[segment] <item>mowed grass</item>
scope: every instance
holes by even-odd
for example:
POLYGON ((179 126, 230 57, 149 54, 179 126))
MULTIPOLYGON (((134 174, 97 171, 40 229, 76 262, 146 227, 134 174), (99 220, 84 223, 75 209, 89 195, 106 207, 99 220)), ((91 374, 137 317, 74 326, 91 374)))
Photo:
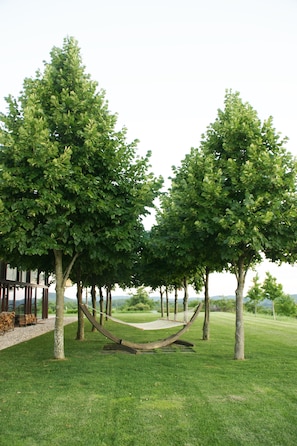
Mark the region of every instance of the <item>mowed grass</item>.
MULTIPOLYGON (((0 446, 20 446, 49 445, 56 446, 91 445, 102 446, 141 445, 179 446, 216 445, 272 445, 281 446, 297 444, 297 391, 296 382, 297 360, 296 352, 297 338, 297 325, 295 321, 276 321, 250 316, 245 316, 246 352, 246 361, 233 361, 234 337, 234 315, 225 313, 212 313, 211 318, 211 341, 201 341, 203 314, 199 316, 193 327, 183 338, 195 342, 194 351, 181 351, 178 347, 170 351, 132 355, 125 353, 104 353, 104 346, 109 343, 100 333, 90 331, 90 326, 86 321, 86 341, 75 341, 76 323, 65 327, 65 350, 67 358, 64 362, 52 360, 53 352, 53 334, 49 333, 40 337, 0 352, 1 375, 0 414, 0 446)), ((125 326, 109 322, 108 326, 116 335, 131 340, 144 341, 169 334, 163 332, 144 332, 125 326)), ((140 319, 139 315, 127 315, 127 317, 140 319)))

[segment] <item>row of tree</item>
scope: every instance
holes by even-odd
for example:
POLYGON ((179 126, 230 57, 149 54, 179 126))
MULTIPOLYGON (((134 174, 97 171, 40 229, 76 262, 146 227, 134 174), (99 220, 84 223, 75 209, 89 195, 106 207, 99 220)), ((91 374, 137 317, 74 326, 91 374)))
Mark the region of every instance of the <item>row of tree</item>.
POLYGON ((4 260, 27 269, 41 269, 56 274, 56 313, 54 358, 64 359, 63 301, 66 282, 69 277, 78 284, 78 300, 81 296, 83 286, 106 288, 108 294, 115 283, 125 286, 145 285, 161 290, 161 296, 170 289, 184 288, 184 305, 187 306, 187 286, 190 281, 196 289, 205 288, 205 316, 203 338, 209 338, 209 310, 208 282, 211 271, 233 271, 237 278, 235 359, 244 359, 243 292, 247 270, 264 256, 273 260, 294 262, 296 253, 296 161, 284 148, 285 143, 274 130, 271 117, 262 124, 251 106, 242 102, 238 93, 226 92, 224 108, 202 138, 200 148, 192 148, 179 167, 174 167, 171 189, 162 196, 156 224, 146 232, 141 221, 160 193, 163 179, 154 177, 149 164, 150 152, 144 157, 137 157, 137 141, 127 142, 125 129, 117 130, 116 116, 110 113, 104 94, 85 72, 77 42, 72 38, 66 38, 62 48, 52 48, 50 62, 32 79, 25 79, 20 98, 7 97, 8 111, 0 115, 0 164, 1 168, 0 191, 0 250, 4 260))
POLYGON ((238 92, 226 91, 224 109, 218 111, 218 116, 202 137, 200 147, 191 149, 182 162, 180 167, 174 167, 171 189, 161 197, 161 207, 157 216, 157 222, 148 236, 147 246, 142 260, 147 262, 148 282, 152 279, 152 271, 158 265, 156 281, 165 285, 181 283, 182 278, 189 278, 198 289, 202 280, 205 290, 205 317, 203 339, 209 339, 209 306, 208 283, 210 273, 216 271, 232 271, 236 276, 237 281, 236 298, 236 319, 234 359, 244 359, 244 337, 243 304, 245 279, 248 270, 262 260, 264 256, 273 261, 294 263, 296 259, 297 225, 296 160, 285 148, 286 139, 281 139, 273 126, 272 118, 261 122, 256 112, 248 103, 243 103, 238 92))
POLYGON ((261 285, 258 274, 253 278, 253 285, 248 291, 246 296, 248 299, 246 306, 248 309, 253 311, 255 315, 257 315, 258 309, 265 300, 269 300, 272 305, 272 310, 273 318, 276 319, 276 314, 288 316, 297 316, 297 306, 295 301, 292 296, 289 295, 284 292, 282 284, 278 283, 277 282, 276 278, 272 276, 268 271, 264 281, 261 285))

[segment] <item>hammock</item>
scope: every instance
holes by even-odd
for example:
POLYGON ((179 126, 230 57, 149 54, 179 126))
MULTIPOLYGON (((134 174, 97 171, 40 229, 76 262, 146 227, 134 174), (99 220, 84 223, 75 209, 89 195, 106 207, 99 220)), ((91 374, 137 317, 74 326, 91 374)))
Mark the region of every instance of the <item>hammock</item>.
POLYGON ((98 322, 94 317, 89 311, 86 305, 82 304, 79 304, 81 309, 85 315, 94 327, 103 335, 117 344, 122 346, 131 352, 136 353, 142 350, 147 351, 167 346, 176 343, 189 346, 193 346, 193 344, 186 341, 182 341, 179 339, 190 327, 196 319, 200 311, 202 303, 197 307, 190 321, 186 324, 182 323, 183 327, 176 333, 171 335, 166 338, 161 340, 144 343, 137 343, 125 340, 117 337, 104 327, 98 323, 98 322))
POLYGON ((103 315, 112 321, 118 323, 125 325, 126 325, 142 330, 154 330, 167 329, 180 326, 186 325, 186 323, 185 322, 169 320, 167 319, 159 319, 151 322, 139 323, 132 323, 124 321, 108 315, 105 313, 99 312, 103 315))

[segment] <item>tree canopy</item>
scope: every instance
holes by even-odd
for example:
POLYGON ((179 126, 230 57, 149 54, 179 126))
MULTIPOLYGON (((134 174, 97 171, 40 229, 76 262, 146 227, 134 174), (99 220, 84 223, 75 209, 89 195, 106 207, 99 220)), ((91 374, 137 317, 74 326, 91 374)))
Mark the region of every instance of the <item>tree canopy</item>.
POLYGON ((243 102, 238 92, 226 91, 223 110, 218 110, 217 117, 202 136, 199 148, 192 148, 179 167, 174 168, 171 188, 162 198, 156 224, 148 235, 143 231, 142 218, 152 206, 162 184, 162 179, 154 176, 149 166, 150 151, 143 157, 136 156, 137 140, 127 143, 125 128, 117 130, 117 117, 109 111, 105 94, 84 70, 77 42, 72 38, 66 38, 62 48, 53 47, 43 71, 37 71, 35 78, 25 79, 19 98, 7 97, 7 113, 0 113, 0 226, 0 245, 6 259, 16 263, 20 257, 25 265, 48 265, 48 269, 55 271, 57 302, 55 337, 55 358, 64 358, 63 320, 63 298, 66 281, 76 261, 80 257, 79 268, 85 267, 84 280, 94 282, 96 274, 102 284, 102 275, 107 271, 109 284, 118 281, 129 283, 129 273, 137 262, 142 271, 136 279, 148 285, 175 285, 187 277, 197 277, 197 271, 209 272, 227 270, 234 272, 237 278, 236 301, 235 359, 244 359, 243 290, 248 269, 261 260, 263 255, 275 261, 295 261, 297 251, 296 228, 297 214, 296 177, 296 161, 285 148, 286 138, 282 139, 273 126, 272 117, 262 122, 251 105, 243 102), (143 265, 151 273, 151 279, 143 271, 143 265))
POLYGON ((273 127, 272 117, 261 123, 255 110, 247 103, 243 103, 238 93, 227 91, 225 97, 224 110, 218 110, 218 116, 203 135, 199 149, 192 149, 175 173, 170 194, 171 206, 180 223, 180 237, 190 256, 199 264, 203 263, 213 270, 228 269, 234 272, 237 278, 236 301, 236 326, 235 359, 244 359, 243 300, 243 291, 246 274, 250 266, 260 261, 263 253, 268 256, 274 252, 274 260, 284 258, 287 242, 296 239, 294 228, 296 220, 296 160, 285 149, 286 139, 281 139, 273 127))
MULTIPOLYGON (((51 61, 45 64, 44 72, 37 71, 35 78, 25 79, 19 98, 7 97, 8 113, 1 113, 0 154, 1 173, 0 192, 2 200, 0 212, 1 233, 0 242, 8 258, 16 250, 20 255, 33 256, 54 255, 58 313, 63 297, 65 284, 76 258, 86 252, 90 258, 104 258, 105 253, 112 249, 119 253, 126 252, 134 246, 134 233, 141 223, 141 216, 146 214, 158 192, 162 181, 149 172, 149 153, 143 158, 136 156, 137 140, 127 143, 125 129, 116 130, 116 115, 109 112, 105 94, 84 70, 77 42, 72 38, 66 38, 62 48, 54 47, 50 53, 51 61)), ((61 319, 62 313, 56 314, 56 326, 55 357, 60 358, 64 357, 61 319)))

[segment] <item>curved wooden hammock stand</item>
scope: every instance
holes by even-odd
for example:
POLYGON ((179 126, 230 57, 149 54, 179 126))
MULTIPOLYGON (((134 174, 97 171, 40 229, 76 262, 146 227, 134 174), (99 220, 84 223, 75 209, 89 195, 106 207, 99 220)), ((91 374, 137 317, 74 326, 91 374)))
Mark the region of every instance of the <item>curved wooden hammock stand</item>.
POLYGON ((142 343, 137 343, 129 341, 119 338, 115 336, 109 331, 100 324, 97 321, 94 317, 89 311, 85 304, 80 304, 80 307, 83 312, 92 325, 103 335, 115 343, 123 347, 127 350, 133 353, 137 353, 140 351, 147 351, 156 349, 168 346, 174 343, 187 346, 193 346, 194 344, 179 339, 190 327, 196 319, 201 309, 202 303, 200 303, 191 318, 189 322, 184 325, 179 331, 173 334, 166 338, 159 340, 150 342, 142 343))

